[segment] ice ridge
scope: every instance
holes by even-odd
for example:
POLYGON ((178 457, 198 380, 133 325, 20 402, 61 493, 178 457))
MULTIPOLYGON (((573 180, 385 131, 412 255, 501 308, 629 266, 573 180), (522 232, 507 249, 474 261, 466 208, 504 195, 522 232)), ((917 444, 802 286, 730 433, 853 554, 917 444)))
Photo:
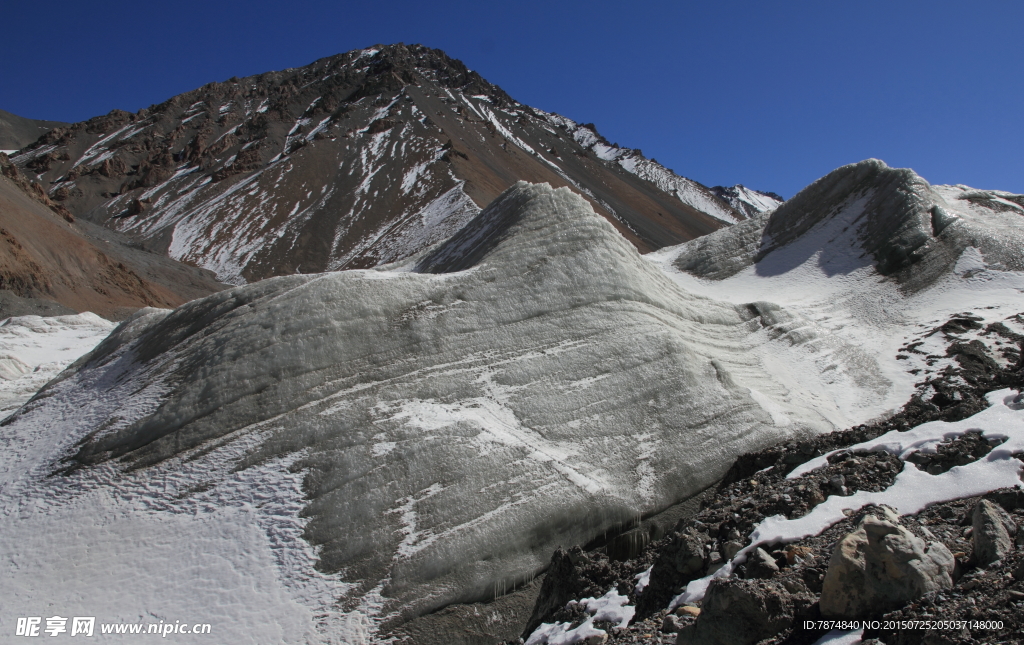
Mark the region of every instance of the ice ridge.
POLYGON ((639 253, 582 199, 567 189, 520 183, 507 191, 457 236, 420 259, 421 273, 396 265, 338 273, 280 277, 222 292, 169 311, 147 310, 123 324, 96 350, 11 420, 11 433, 40 424, 64 406, 77 405, 82 412, 64 423, 51 468, 61 471, 53 486, 111 466, 129 473, 238 453, 165 494, 159 505, 174 509, 197 490, 213 492, 230 473, 279 462, 304 475, 305 539, 317 549, 319 569, 352 583, 342 602, 353 602, 375 588, 384 596, 382 613, 398 620, 455 602, 490 598, 496 588, 535 576, 558 545, 584 543, 602 532, 687 497, 718 479, 738 455, 787 438, 832 429, 833 425, 775 381, 749 352, 750 332, 747 309, 688 293, 639 253))

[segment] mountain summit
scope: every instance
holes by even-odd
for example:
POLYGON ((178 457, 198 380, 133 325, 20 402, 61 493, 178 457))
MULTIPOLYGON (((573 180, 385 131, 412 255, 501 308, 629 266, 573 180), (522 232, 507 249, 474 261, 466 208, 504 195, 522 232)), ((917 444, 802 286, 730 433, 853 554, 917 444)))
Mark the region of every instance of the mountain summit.
POLYGON ((52 131, 13 158, 23 172, 46 187, 49 195, 79 217, 117 229, 150 248, 215 272, 220 280, 238 284, 278 275, 371 266, 403 259, 449 237, 518 179, 572 188, 643 252, 693 239, 776 204, 770 196, 731 203, 697 182, 680 177, 634 150, 608 143, 592 126, 525 106, 439 50, 402 44, 372 47, 322 59, 308 66, 209 84, 133 114, 120 111, 52 131))

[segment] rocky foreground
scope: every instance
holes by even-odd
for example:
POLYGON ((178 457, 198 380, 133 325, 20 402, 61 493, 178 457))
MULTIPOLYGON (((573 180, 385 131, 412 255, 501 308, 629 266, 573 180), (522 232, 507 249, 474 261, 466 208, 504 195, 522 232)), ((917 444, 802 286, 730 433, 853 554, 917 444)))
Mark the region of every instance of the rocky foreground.
MULTIPOLYGON (((679 602, 687 583, 713 573, 747 545, 746 537, 763 518, 779 514, 791 519, 804 516, 830 496, 888 489, 904 465, 891 453, 842 450, 894 430, 906 430, 932 420, 960 421, 985 408, 985 392, 1024 385, 1024 338, 997 322, 979 330, 978 318, 966 312, 933 331, 944 336, 956 365, 919 384, 918 393, 900 412, 881 422, 820 436, 810 441, 783 444, 739 458, 723 482, 701 495, 699 509, 682 517, 670 529, 648 521, 601 544, 556 551, 521 643, 664 643, 724 645, 812 644, 836 628, 863 628, 862 643, 900 644, 1019 643, 1024 630, 1024 491, 1020 486, 932 505, 917 514, 901 516, 886 506, 866 506, 813 537, 782 545, 757 547, 730 576, 713 579, 701 601, 679 602), (621 611, 595 613, 593 599, 619 598, 615 608, 635 611, 627 627, 621 611), (787 479, 797 466, 828 452, 827 466, 787 479), (982 340, 963 342, 963 334, 974 328, 982 340), (1001 368, 988 349, 994 349, 1010 363, 1001 368)), ((933 476, 981 459, 1001 442, 972 431, 941 444, 935 454, 914 453, 906 459, 933 476)))

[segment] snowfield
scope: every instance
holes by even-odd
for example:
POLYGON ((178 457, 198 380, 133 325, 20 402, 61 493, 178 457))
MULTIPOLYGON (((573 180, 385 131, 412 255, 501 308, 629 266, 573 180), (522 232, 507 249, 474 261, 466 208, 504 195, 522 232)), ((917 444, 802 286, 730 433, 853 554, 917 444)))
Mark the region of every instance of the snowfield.
POLYGON ((0 323, 0 415, 6 416, 21 406, 44 385, 66 367, 105 338, 116 325, 90 312, 81 314, 53 317, 27 316, 8 318, 0 323))
MULTIPOLYGON (((906 232, 923 231, 922 261, 881 274, 878 267, 896 256, 873 232, 890 168, 843 168, 827 215, 793 211, 792 203, 699 240, 643 257, 577 194, 523 182, 507 191, 450 239, 404 263, 365 270, 271 279, 208 296, 172 311, 141 310, 0 427, 0 498, 2 630, 11 616, 96 615, 98 622, 201 621, 237 643, 368 643, 393 624, 453 602, 482 600, 535 576, 558 545, 581 544, 634 518, 655 513, 717 481, 738 455, 785 440, 866 422, 904 404, 924 375, 944 366, 896 359, 900 349, 955 313, 969 310, 993 322, 1020 312, 1024 275, 1007 248, 1024 230, 1015 200, 960 187, 921 187, 922 202, 893 215, 906 232)), ((1022 424, 1019 402, 1003 391, 970 427, 1022 424)), ((627 620, 632 608, 611 596, 581 600, 587 612, 627 620)), ((575 642, 566 625, 549 625, 535 643, 575 642)), ((920 440, 959 430, 936 426, 920 429, 920 440)), ((772 527, 763 531, 798 535, 808 527, 772 527)), ((902 478, 929 476, 908 468, 902 478)))

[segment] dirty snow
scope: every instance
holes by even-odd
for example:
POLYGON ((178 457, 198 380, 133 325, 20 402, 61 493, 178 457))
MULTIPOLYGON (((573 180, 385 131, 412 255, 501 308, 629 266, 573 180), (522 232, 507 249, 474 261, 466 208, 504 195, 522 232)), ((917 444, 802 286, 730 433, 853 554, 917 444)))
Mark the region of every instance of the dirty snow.
POLYGON ((591 637, 602 637, 606 632, 593 626, 593 622, 617 622, 617 629, 625 629, 635 614, 635 607, 628 605, 628 597, 620 595, 614 587, 600 598, 585 598, 578 601, 572 600, 567 604, 571 605, 578 604, 590 615, 582 624, 571 630, 571 623, 546 623, 539 626, 526 641, 526 645, 569 645, 583 641, 591 637))

